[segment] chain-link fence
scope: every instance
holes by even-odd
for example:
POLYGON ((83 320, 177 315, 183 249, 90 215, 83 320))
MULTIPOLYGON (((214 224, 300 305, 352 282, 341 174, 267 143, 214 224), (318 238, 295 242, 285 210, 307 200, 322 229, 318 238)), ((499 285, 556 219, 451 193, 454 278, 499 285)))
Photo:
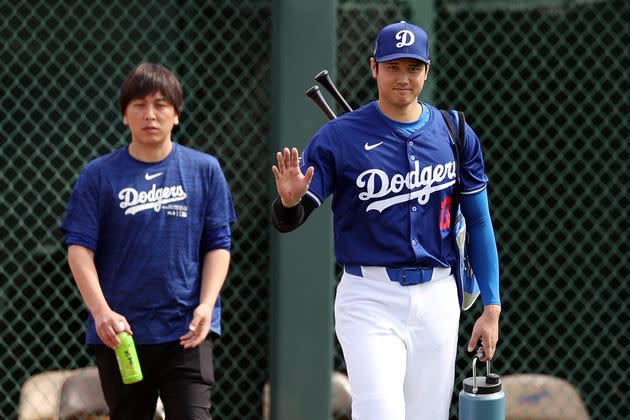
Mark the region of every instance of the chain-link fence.
MULTIPOLYGON (((17 1, 1 3, 2 69, 0 172, 3 183, 0 268, 0 308, 6 325, 0 333, 3 396, 0 403, 0 418, 16 417, 21 384, 36 372, 87 366, 93 363, 83 344, 85 309, 69 273, 58 225, 74 180, 84 163, 128 142, 115 102, 125 74, 140 61, 161 61, 182 78, 187 102, 176 140, 220 158, 234 197, 240 221, 234 227, 233 264, 224 292, 224 334, 215 347, 217 383, 213 411, 217 419, 260 419, 262 384, 268 379, 269 207, 272 197, 266 196, 273 153, 269 150, 271 79, 271 1, 221 1, 207 2, 183 1, 139 3, 116 1, 86 7, 85 2, 17 1)), ((630 76, 630 4, 625 1, 470 1, 437 1, 432 45, 434 104, 463 110, 482 142, 490 183, 489 192, 501 263, 503 309, 501 335, 495 367, 502 374, 533 372, 563 377, 576 386, 593 419, 623 419, 630 411, 628 399, 629 341, 627 207, 630 76)), ((386 23, 411 17, 414 5, 401 1, 338 1, 338 86, 355 108, 377 95, 367 63, 376 31, 386 23)), ((470 356, 463 352, 479 309, 462 315, 460 349, 452 415, 457 416, 456 393, 468 371, 470 356)), ((336 370, 345 369, 337 347, 336 370)))
MULTIPOLYGON (((576 386, 594 419, 625 419, 630 413, 628 390, 629 353, 628 256, 628 196, 626 189, 629 184, 630 86, 630 3, 623 1, 573 2, 537 2, 539 7, 525 7, 527 2, 511 3, 511 8, 472 8, 460 1, 439 10, 435 73, 439 75, 436 102, 465 110, 483 145, 491 184, 489 191, 502 268, 503 303, 502 337, 495 367, 504 374, 534 372, 560 376, 576 386)), ((470 331, 472 318, 465 316, 464 329, 470 331)), ((460 363, 462 373, 467 366, 460 363)))

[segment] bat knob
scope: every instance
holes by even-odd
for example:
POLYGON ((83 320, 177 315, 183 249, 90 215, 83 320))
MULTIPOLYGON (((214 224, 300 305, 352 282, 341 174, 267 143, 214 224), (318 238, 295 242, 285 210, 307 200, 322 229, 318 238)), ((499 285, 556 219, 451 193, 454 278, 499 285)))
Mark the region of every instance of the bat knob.
POLYGON ((315 80, 319 82, 320 80, 325 79, 328 75, 328 70, 325 69, 321 71, 314 77, 315 80))
POLYGON ((308 89, 305 93, 306 96, 311 97, 318 94, 316 93, 320 90, 318 86, 312 86, 312 87, 308 89))

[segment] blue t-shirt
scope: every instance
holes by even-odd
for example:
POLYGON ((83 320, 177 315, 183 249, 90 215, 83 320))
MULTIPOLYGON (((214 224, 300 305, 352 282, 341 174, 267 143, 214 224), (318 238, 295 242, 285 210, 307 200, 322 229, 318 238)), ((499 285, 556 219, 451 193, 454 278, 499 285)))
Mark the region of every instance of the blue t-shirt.
MULTIPOLYGON (((66 245, 77 244, 95 251, 95 263, 103 293, 111 309, 125 316, 131 325, 136 343, 150 344, 174 341, 187 332, 193 311, 199 303, 202 262, 205 254, 212 249, 230 249, 230 225, 236 218, 228 185, 217 159, 173 142, 173 150, 162 162, 146 163, 134 159, 124 147, 92 161, 83 169, 75 185, 68 204, 67 214, 61 225, 66 237, 66 245)), ((102 343, 96 333, 93 317, 89 315, 86 342, 90 344, 102 343)), ((211 331, 220 334, 220 300, 218 297, 213 312, 211 331)))
MULTIPOLYGON (((335 257, 339 263, 372 266, 399 266, 416 264, 427 267, 446 267, 454 265, 457 253, 451 236, 450 221, 450 205, 456 178, 456 170, 453 148, 446 124, 436 108, 423 103, 423 120, 428 117, 425 123, 408 135, 379 111, 375 101, 353 112, 345 114, 327 123, 318 131, 304 151, 301 160, 302 172, 311 165, 316 169, 307 194, 319 206, 331 193, 334 218, 335 257)), ((473 194, 484 189, 487 183, 479 139, 467 124, 461 160, 462 194, 473 194)))

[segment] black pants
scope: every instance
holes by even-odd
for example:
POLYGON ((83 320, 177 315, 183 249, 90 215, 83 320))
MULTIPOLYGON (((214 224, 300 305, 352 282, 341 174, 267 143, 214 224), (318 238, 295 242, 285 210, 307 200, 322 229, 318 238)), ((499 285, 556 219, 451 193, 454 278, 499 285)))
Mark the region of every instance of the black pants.
POLYGON ((136 345, 137 351, 143 375, 143 380, 133 384, 123 384, 114 351, 103 345, 92 345, 105 398, 109 408, 111 420, 149 420, 153 418, 159 393, 165 409, 166 420, 211 420, 210 407, 211 389, 214 382, 212 344, 210 336, 196 348, 184 349, 178 341, 153 345, 136 345))

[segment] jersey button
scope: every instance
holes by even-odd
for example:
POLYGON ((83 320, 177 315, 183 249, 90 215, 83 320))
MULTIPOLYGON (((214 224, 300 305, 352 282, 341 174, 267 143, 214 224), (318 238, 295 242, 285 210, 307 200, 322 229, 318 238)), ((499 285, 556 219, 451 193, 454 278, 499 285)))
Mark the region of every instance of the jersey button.
POLYGON ((410 147, 413 146, 414 142, 413 144, 413 141, 409 141, 409 143, 408 143, 410 147))
POLYGON ((417 243, 418 242, 414 239, 410 242, 412 242, 412 245, 416 245, 417 243))
POLYGON ((417 207, 415 206, 413 206, 412 209, 412 211, 415 211, 413 212, 417 211, 417 207))
POLYGON ((411 160, 415 160, 415 155, 411 155, 410 158, 411 160))

